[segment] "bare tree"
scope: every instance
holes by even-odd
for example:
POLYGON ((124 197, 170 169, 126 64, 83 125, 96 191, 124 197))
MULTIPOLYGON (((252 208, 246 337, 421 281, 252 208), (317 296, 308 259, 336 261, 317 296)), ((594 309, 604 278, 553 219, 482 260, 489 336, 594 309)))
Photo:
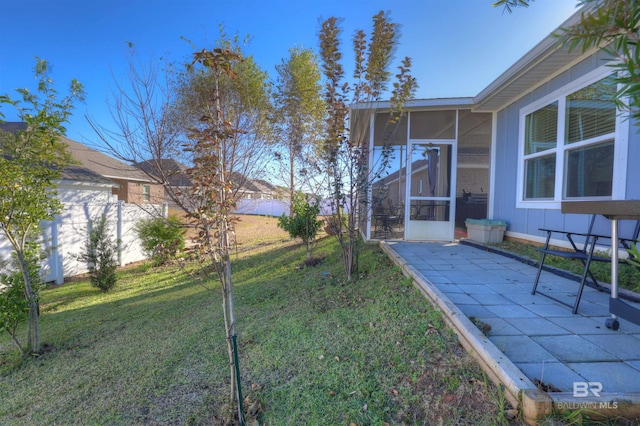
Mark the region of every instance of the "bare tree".
POLYGON ((113 74, 113 85, 106 101, 111 120, 110 124, 101 123, 92 117, 85 116, 99 139, 97 145, 99 149, 128 164, 143 165, 141 169, 151 180, 164 186, 165 194, 183 210, 190 211, 195 208, 188 198, 181 196, 184 185, 184 167, 179 166, 190 161, 190 156, 182 150, 186 139, 183 133, 172 124, 170 111, 174 102, 174 68, 171 64, 141 59, 131 45, 127 58, 127 76, 121 81, 113 74))
MULTIPOLYGON (((87 118, 98 136, 100 148, 121 161, 138 166, 153 181, 163 185, 166 196, 181 210, 188 213, 199 209, 198 201, 188 196, 189 178, 185 171, 194 164, 193 153, 190 149, 189 129, 202 129, 201 117, 212 114, 210 100, 215 78, 209 69, 186 64, 178 70, 178 66, 165 62, 144 61, 130 48, 126 78, 121 82, 114 76, 114 85, 107 102, 112 121, 110 125, 99 123, 91 117, 87 118)), ((233 136, 221 142, 222 154, 230 174, 229 178, 233 186, 233 196, 236 200, 244 195, 240 191, 252 180, 264 176, 269 151, 270 123, 268 119, 271 108, 267 75, 251 57, 232 65, 236 80, 225 75, 219 76, 218 87, 222 108, 230 124, 238 130, 233 136)), ((223 33, 218 45, 242 57, 242 53, 236 39, 229 41, 223 33)))

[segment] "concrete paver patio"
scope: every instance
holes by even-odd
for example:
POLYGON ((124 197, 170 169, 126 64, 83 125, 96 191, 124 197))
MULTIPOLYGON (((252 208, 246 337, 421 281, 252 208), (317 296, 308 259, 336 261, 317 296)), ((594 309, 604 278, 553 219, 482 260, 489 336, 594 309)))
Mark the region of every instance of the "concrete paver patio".
MULTIPOLYGON (((530 295, 537 268, 514 259, 461 243, 437 243, 386 241, 381 245, 407 274, 412 276, 423 292, 442 308, 449 320, 459 321, 456 316, 461 313, 475 322, 488 324, 491 329, 478 338, 479 329, 471 330, 472 339, 490 347, 489 351, 494 358, 504 354, 508 360, 496 360, 501 365, 512 363, 530 382, 520 377, 512 378, 523 390, 541 383, 560 395, 575 397, 574 386, 576 382, 598 382, 602 384, 602 393, 627 400, 640 400, 640 326, 620 318, 620 329, 615 331, 605 327, 605 320, 610 317, 608 306, 609 294, 586 287, 577 314, 572 314, 571 309, 540 294, 530 295)), ((573 304, 579 286, 577 282, 543 271, 538 289, 573 304)), ((474 328, 471 321, 462 321, 466 328, 474 328)))

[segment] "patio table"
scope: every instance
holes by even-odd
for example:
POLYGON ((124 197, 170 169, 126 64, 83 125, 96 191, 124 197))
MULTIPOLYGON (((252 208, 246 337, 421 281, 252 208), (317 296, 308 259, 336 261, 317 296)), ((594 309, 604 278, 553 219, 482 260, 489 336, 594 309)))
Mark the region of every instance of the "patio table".
POLYGON ((640 310, 620 300, 618 296, 618 251, 617 247, 618 237, 618 220, 640 220, 640 200, 629 200, 611 201, 608 200, 604 201, 573 201, 561 203, 561 213, 588 214, 599 214, 604 216, 611 221, 611 239, 612 243, 611 258, 611 290, 609 302, 609 310, 612 317, 605 320, 605 325, 609 328, 616 330, 619 328, 619 317, 634 323, 640 325, 640 310))

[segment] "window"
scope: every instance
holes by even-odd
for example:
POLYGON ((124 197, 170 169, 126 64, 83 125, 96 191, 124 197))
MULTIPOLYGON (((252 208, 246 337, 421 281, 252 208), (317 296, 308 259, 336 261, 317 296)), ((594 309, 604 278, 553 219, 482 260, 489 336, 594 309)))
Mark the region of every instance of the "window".
POLYGON ((611 75, 591 82, 576 90, 547 98, 543 104, 523 109, 521 121, 523 127, 521 139, 522 148, 521 175, 522 201, 558 201, 583 198, 612 197, 613 185, 614 153, 617 111, 614 101, 616 85, 611 75))
POLYGON ((150 202, 150 185, 144 185, 143 188, 143 200, 148 202, 149 200, 150 202))

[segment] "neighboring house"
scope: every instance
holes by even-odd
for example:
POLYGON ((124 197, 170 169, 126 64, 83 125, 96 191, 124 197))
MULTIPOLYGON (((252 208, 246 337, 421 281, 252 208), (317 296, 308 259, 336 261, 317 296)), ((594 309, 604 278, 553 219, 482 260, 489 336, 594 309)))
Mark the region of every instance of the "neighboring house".
POLYGON ((116 182, 119 186, 113 189, 113 194, 117 196, 119 200, 129 203, 138 204, 159 204, 164 202, 164 191, 163 187, 138 168, 124 163, 108 155, 77 142, 64 137, 63 141, 68 145, 68 150, 72 154, 73 158, 85 167, 95 172, 116 182))
MULTIPOLYGON (((178 207, 169 193, 171 190, 176 198, 179 194, 184 193, 187 188, 191 186, 191 181, 187 172, 188 168, 184 164, 172 159, 164 159, 159 161, 149 160, 138 163, 134 165, 148 175, 154 176, 156 182, 162 182, 166 184, 164 195, 165 201, 172 207, 178 207)), ((238 172, 232 172, 230 179, 236 189, 237 199, 251 199, 272 200, 277 198, 278 188, 265 180, 255 179, 250 179, 238 172)))
MULTIPOLYGON (((372 120, 373 132, 368 137, 374 165, 378 162, 387 144, 392 152, 391 168, 373 185, 372 206, 376 205, 376 189, 389 199, 386 204, 401 207, 400 233, 388 237, 412 240, 453 240, 455 227, 461 227, 465 217, 485 217, 508 221, 507 236, 532 241, 542 241, 541 227, 586 232, 589 217, 585 215, 565 215, 560 212, 561 201, 640 199, 640 186, 633 184, 640 179, 640 168, 628 159, 640 158, 640 139, 635 122, 631 123, 624 112, 617 110, 612 98, 616 88, 611 82, 611 58, 601 51, 569 51, 559 46, 557 37, 550 35, 541 42, 475 97, 419 100, 409 101, 406 106, 407 115, 395 133, 384 128, 389 108, 389 102, 374 103, 375 114, 365 114, 373 105, 354 105, 353 111, 372 120), (392 134, 391 139, 385 139, 384 134, 392 134)), ((376 224, 372 213, 362 234, 371 239, 376 224)), ((611 225, 603 218, 594 230, 605 234, 611 225)), ((579 21, 581 9, 560 26, 567 27, 579 21)))
MULTIPOLYGON (((139 219, 149 217, 162 209, 162 205, 149 203, 144 200, 144 192, 134 193, 129 199, 139 200, 138 195, 142 195, 142 202, 134 204, 118 198, 122 193, 122 185, 138 182, 144 182, 129 174, 130 167, 83 145, 65 138, 64 142, 68 144, 73 157, 83 164, 73 164, 65 168, 57 185, 58 197, 63 204, 63 211, 52 221, 43 222, 41 226, 43 234, 44 247, 48 252, 48 257, 42 264, 45 281, 61 284, 64 278, 87 272, 86 264, 78 259, 84 248, 90 227, 90 222, 106 215, 112 240, 118 242, 118 263, 122 265, 145 259, 133 227, 139 219), (113 178, 103 175, 100 171, 119 176, 113 178)), ((0 123, 0 130, 11 132, 26 129, 25 123, 0 123)), ((11 251, 9 244, 0 236, 0 260, 5 260, 9 258, 11 251)))
POLYGON ((135 167, 143 171, 146 176, 153 176, 155 181, 162 187, 163 193, 163 200, 170 208, 175 209, 180 208, 175 199, 180 200, 191 186, 191 181, 187 173, 187 166, 173 159, 163 159, 158 161, 148 160, 134 164, 135 167))
POLYGON ((249 199, 272 200, 276 199, 278 194, 278 188, 274 185, 264 180, 258 179, 251 179, 239 173, 235 172, 231 174, 231 180, 237 189, 238 197, 240 199, 249 199))

